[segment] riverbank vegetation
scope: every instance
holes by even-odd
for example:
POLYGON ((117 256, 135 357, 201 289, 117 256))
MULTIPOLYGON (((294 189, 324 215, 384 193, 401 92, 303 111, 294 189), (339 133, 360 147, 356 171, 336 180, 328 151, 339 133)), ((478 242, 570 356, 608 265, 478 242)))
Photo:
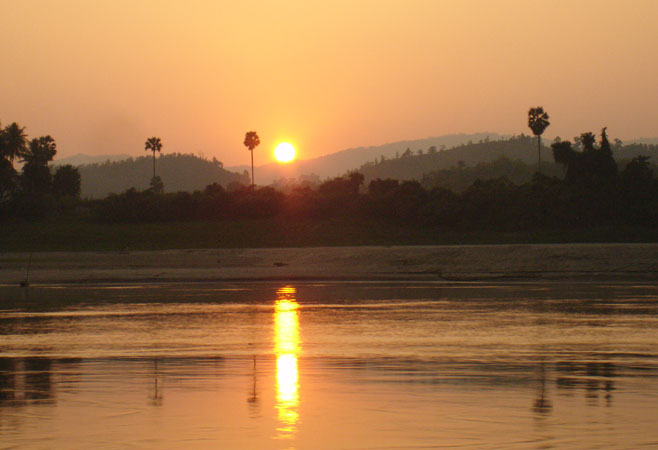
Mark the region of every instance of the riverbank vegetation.
POLYGON ((61 251, 130 251, 203 248, 255 248, 412 245, 461 245, 623 242, 627 243, 658 242, 658 230, 645 227, 615 226, 580 229, 548 229, 529 231, 469 231, 410 226, 366 219, 337 218, 328 220, 289 220, 282 218, 171 222, 107 223, 77 219, 52 218, 38 221, 10 220, 1 224, 0 247, 4 252, 61 251))
POLYGON ((475 166, 428 172, 421 181, 377 177, 366 183, 364 174, 357 171, 319 183, 304 182, 262 187, 233 182, 228 187, 214 182, 202 190, 163 193, 153 189, 132 189, 97 200, 80 199, 80 175, 76 168, 64 165, 53 172, 47 165, 56 151, 54 140, 47 136, 28 141, 16 123, 3 130, 0 218, 3 231, 1 239, 4 250, 69 249, 147 249, 200 247, 251 247, 274 246, 455 244, 527 242, 645 242, 658 240, 658 181, 647 156, 637 155, 618 164, 613 155, 613 147, 604 128, 598 138, 592 133, 583 133, 574 142, 557 140, 551 145, 553 163, 534 173, 528 164, 503 158, 475 166), (13 158, 23 161, 21 173, 14 169, 13 158))

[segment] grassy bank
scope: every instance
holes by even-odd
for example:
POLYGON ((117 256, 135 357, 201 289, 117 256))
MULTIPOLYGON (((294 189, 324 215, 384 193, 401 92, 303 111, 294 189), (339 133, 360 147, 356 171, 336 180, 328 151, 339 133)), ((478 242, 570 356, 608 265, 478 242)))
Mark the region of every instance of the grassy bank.
POLYGON ((400 226, 380 222, 356 221, 346 219, 325 221, 288 221, 270 219, 266 220, 235 220, 231 221, 121 224, 104 224, 82 221, 49 221, 31 222, 13 221, 0 224, 0 250, 5 251, 88 251, 151 250, 191 248, 242 248, 387 245, 427 245, 536 243, 641 242, 658 242, 658 230, 634 228, 603 228, 580 230, 548 230, 529 232, 462 232, 400 226))

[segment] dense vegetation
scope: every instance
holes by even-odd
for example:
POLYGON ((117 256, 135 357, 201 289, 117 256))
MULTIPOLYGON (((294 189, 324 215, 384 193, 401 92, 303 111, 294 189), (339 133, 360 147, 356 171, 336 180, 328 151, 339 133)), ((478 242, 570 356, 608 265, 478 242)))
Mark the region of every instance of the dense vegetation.
MULTIPOLYGON (((442 241, 439 237, 461 233, 538 233, 595 228, 609 230, 655 230, 658 225, 658 181, 645 153, 656 152, 653 146, 623 146, 618 142, 611 145, 604 128, 598 139, 591 133, 584 133, 573 142, 556 140, 548 151, 554 163, 543 162, 541 174, 521 158, 510 159, 504 156, 535 155, 536 148, 534 138, 523 136, 501 141, 471 144, 450 150, 402 155, 394 160, 411 166, 418 164, 430 167, 427 158, 467 158, 487 154, 491 161, 472 166, 457 162, 456 166, 426 173, 421 181, 378 177, 367 182, 364 173, 358 172, 320 182, 308 179, 298 184, 287 183, 280 188, 248 186, 248 175, 225 185, 215 182, 195 191, 162 192, 158 189, 130 189, 95 200, 80 200, 80 175, 75 167, 59 167, 53 175, 48 165, 56 151, 54 140, 47 136, 28 141, 18 126, 13 124, 3 129, 0 186, 0 214, 4 217, 48 217, 67 222, 72 231, 78 223, 96 224, 99 230, 112 224, 130 224, 138 229, 146 224, 223 223, 225 228, 237 226, 235 240, 245 245, 295 241, 294 231, 275 238, 282 231, 302 227, 306 237, 296 242, 337 243, 352 235, 352 243, 386 243, 381 230, 390 230, 391 243, 442 241), (13 167, 14 157, 24 162, 20 175, 13 167), (628 157, 622 162, 616 163, 613 152, 628 157), (239 234, 246 229, 252 229, 252 235, 239 234), (324 230, 323 238, 318 238, 317 230, 324 230), (269 231, 267 224, 278 227, 269 231), (416 236, 406 240, 400 236, 416 236)), ((133 167, 136 161, 142 161, 144 184, 152 173, 152 158, 146 157, 126 162, 95 165, 115 168, 118 177, 123 167, 133 167)), ((159 157, 159 172, 167 180, 165 161, 200 160, 187 154, 159 157)), ((606 233, 607 238, 619 239, 620 233, 606 233)), ((386 165, 385 158, 376 165, 386 165)), ((175 225, 179 231, 186 227, 175 225)))
POLYGON ((516 137, 492 141, 486 138, 475 143, 471 142, 448 149, 438 149, 433 146, 426 149, 418 149, 414 150, 410 148, 398 153, 395 158, 382 158, 363 165, 358 170, 364 175, 366 183, 378 178, 384 179, 389 178, 404 180, 419 180, 430 171, 435 170, 447 169, 453 167, 464 167, 482 163, 492 162, 502 157, 527 163, 536 162, 536 144, 533 138, 524 135, 516 137))
POLYGON ((78 170, 69 165, 60 166, 53 173, 47 165, 57 153, 55 140, 50 136, 44 136, 28 140, 23 128, 14 122, 4 128, 0 127, 0 218, 15 215, 25 217, 43 216, 57 210, 69 210, 78 204, 81 179, 78 170), (20 174, 14 167, 16 161, 23 163, 20 174))
MULTIPOLYGON (((487 179, 506 176, 516 184, 528 182, 537 170, 537 141, 531 136, 522 135, 493 141, 486 139, 459 145, 448 149, 439 149, 432 147, 425 149, 414 149, 408 148, 393 158, 382 157, 361 166, 358 170, 364 175, 366 184, 375 179, 422 180, 422 185, 428 188, 440 186, 459 191, 463 190, 477 179, 487 179)), ((654 161, 658 160, 658 145, 636 144, 623 145, 618 139, 611 144, 614 158, 622 165, 640 155, 651 157, 654 161)), ((551 148, 541 145, 541 154, 549 156, 542 159, 541 173, 551 176, 564 177, 564 167, 551 161, 551 148)), ((574 145, 580 145, 578 137, 574 145)))
POLYGON ((461 192, 439 187, 425 188, 419 181, 402 181, 391 179, 374 179, 365 188, 363 174, 356 172, 326 181, 315 187, 308 185, 293 187, 285 193, 270 187, 255 188, 243 186, 228 191, 216 183, 201 191, 160 195, 147 191, 131 190, 119 195, 112 195, 92 205, 98 220, 113 222, 129 222, 233 219, 261 219, 277 217, 289 219, 327 219, 345 217, 371 219, 398 224, 459 230, 527 230, 553 228, 557 229, 602 226, 632 225, 654 227, 658 224, 658 183, 646 157, 640 156, 634 158, 619 171, 614 157, 604 129, 597 146, 592 133, 580 135, 578 146, 564 140, 551 145, 555 161, 563 167, 564 178, 537 173, 527 182, 516 184, 506 177, 475 181, 461 192))

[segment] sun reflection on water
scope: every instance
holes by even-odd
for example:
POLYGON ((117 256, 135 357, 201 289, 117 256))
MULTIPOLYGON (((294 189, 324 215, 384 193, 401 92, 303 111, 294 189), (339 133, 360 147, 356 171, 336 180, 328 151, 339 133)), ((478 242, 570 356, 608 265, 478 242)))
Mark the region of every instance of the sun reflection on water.
POLYGON ((278 414, 279 426, 277 430, 280 438, 291 438, 295 433, 299 415, 298 411, 299 401, 299 388, 297 359, 300 349, 298 306, 296 299, 296 291, 294 287, 286 286, 278 290, 275 305, 275 323, 274 350, 277 358, 276 371, 277 388, 276 407, 278 414))

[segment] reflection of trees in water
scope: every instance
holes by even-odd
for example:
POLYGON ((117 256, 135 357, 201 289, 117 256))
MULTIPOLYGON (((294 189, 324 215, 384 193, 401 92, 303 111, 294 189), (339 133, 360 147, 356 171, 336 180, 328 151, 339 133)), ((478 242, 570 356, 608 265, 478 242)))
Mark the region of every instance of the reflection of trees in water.
POLYGON ((16 391, 16 386, 15 359, 11 358, 0 358, 0 406, 4 406, 6 404, 11 402, 15 399, 16 391))
MULTIPOLYGON (((558 390, 567 393, 573 393, 581 389, 590 406, 596 406, 600 397, 604 398, 608 407, 612 405, 613 393, 615 389, 614 379, 617 375, 618 366, 610 362, 580 362, 562 361, 555 364, 555 372, 556 376, 555 385, 558 390)), ((543 415, 549 413, 552 409, 552 405, 547 388, 547 371, 543 361, 539 366, 539 385, 533 407, 533 411, 543 415)))
POLYGON ((154 364, 153 377, 154 381, 153 388, 153 392, 150 398, 152 406, 161 406, 163 402, 162 390, 160 378, 160 373, 158 364, 158 360, 157 356, 154 360, 154 364))
POLYGON ((0 406, 20 407, 29 403, 50 403, 54 401, 54 388, 52 380, 52 360, 48 358, 0 358, 0 406))
POLYGON ((573 391, 579 389, 583 389, 586 397, 594 405, 603 392, 607 407, 611 405, 613 396, 612 393, 615 389, 614 378, 617 377, 617 366, 610 362, 589 362, 585 363, 559 362, 556 365, 557 378, 556 383, 557 388, 564 391, 573 391))
POLYGON ((56 360, 49 358, 0 358, 0 407, 19 407, 29 404, 49 404, 55 402, 55 388, 54 373, 62 374, 58 383, 64 382, 69 386, 76 382, 76 376, 67 376, 69 367, 75 367, 80 362, 75 359, 69 359, 56 360))
POLYGON ((30 400, 49 401, 54 400, 54 391, 52 381, 52 360, 47 358, 25 358, 24 363, 25 385, 24 396, 26 400, 30 400))
POLYGON ((552 402, 547 398, 546 391, 546 381, 547 377, 546 373, 545 364, 543 361, 539 365, 539 387, 537 392, 537 396, 534 402, 533 407, 533 411, 539 414, 545 415, 552 411, 552 402))
POLYGON ((258 397, 257 380, 257 374, 256 357, 254 354, 253 358, 252 375, 252 383, 248 394, 247 401, 249 408, 249 416, 252 418, 256 418, 260 416, 260 402, 258 397))
POLYGON ((147 397, 149 406, 162 406, 164 401, 165 386, 168 385, 184 383, 193 380, 214 378, 221 374, 220 367, 223 361, 223 357, 167 357, 157 356, 123 361, 118 364, 139 364, 139 374, 147 375, 148 384, 144 388, 144 393, 147 397))

